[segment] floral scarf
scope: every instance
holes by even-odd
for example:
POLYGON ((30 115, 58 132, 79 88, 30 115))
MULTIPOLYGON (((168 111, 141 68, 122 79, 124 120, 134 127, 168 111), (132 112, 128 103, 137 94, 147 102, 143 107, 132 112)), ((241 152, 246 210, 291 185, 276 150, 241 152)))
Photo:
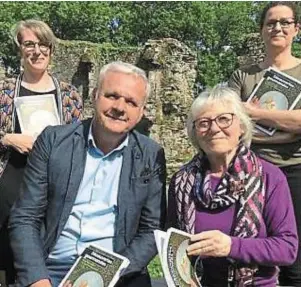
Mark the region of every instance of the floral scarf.
MULTIPOLYGON (((237 203, 237 209, 236 218, 230 235, 244 238, 257 237, 259 233, 263 220, 262 211, 263 213, 265 194, 265 188, 262 171, 262 166, 259 160, 251 150, 244 146, 240 145, 228 169, 215 190, 211 188, 208 159, 205 157, 201 158, 197 155, 175 175, 175 188, 174 192, 177 200, 177 217, 181 229, 189 233, 194 233, 195 219, 195 204, 201 205, 204 208, 212 210, 222 209, 237 203)), ((235 280, 238 286, 247 286, 252 281, 253 275, 257 269, 255 266, 243 266, 235 262, 231 262, 229 270, 229 280, 235 280)))

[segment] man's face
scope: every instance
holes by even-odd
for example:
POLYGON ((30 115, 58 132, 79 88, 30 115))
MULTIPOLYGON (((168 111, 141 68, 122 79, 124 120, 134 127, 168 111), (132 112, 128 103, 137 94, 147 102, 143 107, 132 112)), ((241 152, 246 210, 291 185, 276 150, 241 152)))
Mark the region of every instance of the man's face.
POLYGON ((106 134, 120 136, 126 133, 135 127, 135 126, 140 120, 142 116, 146 98, 146 83, 141 77, 131 74, 127 74, 120 72, 108 72, 103 81, 100 90, 96 93, 95 104, 96 118, 97 128, 99 128, 106 134))

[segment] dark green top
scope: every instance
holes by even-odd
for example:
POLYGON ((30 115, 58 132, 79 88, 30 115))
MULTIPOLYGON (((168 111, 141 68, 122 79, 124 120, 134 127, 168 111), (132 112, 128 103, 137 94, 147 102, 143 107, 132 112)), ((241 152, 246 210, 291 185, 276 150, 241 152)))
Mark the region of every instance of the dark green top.
MULTIPOLYGON (((297 164, 301 164, 301 140, 292 143, 280 144, 252 144, 251 148, 260 156, 269 161, 279 166, 288 166, 297 164)), ((229 87, 233 88, 241 97, 243 101, 246 101, 253 90, 261 79, 266 70, 260 68, 260 66, 256 64, 239 69, 235 71, 232 75, 229 80, 229 87)), ((291 69, 281 71, 301 81, 301 63, 295 67, 291 69)), ((299 102, 295 108, 301 108, 301 103, 299 102)))

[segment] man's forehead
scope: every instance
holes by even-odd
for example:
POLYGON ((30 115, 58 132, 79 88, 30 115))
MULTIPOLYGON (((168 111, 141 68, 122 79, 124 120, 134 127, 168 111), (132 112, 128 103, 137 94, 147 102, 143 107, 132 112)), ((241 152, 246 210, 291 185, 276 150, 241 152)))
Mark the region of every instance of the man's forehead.
POLYGON ((144 103, 146 98, 146 94, 147 84, 144 78, 139 75, 132 73, 127 73, 116 71, 110 71, 105 74, 99 92, 103 94, 114 94, 130 99, 134 99, 140 101, 144 103))
POLYGON ((115 80, 119 78, 119 79, 130 78, 135 79, 135 80, 144 82, 146 86, 146 83, 143 77, 137 74, 133 73, 128 73, 121 71, 109 71, 104 75, 103 82, 111 78, 115 78, 113 79, 115 80))
POLYGON ((147 83, 144 78, 139 75, 131 73, 127 73, 116 71, 110 71, 105 74, 105 75, 102 81, 101 88, 101 90, 106 89, 121 89, 128 88, 143 89, 143 91, 146 91, 147 85, 147 83))

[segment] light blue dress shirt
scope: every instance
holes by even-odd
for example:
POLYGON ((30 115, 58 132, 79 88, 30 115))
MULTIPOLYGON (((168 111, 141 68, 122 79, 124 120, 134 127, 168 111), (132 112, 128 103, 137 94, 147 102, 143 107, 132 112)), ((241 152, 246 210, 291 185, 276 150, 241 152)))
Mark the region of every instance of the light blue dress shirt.
POLYGON ((108 249, 112 251, 113 247, 115 232, 115 221, 117 213, 117 199, 120 175, 122 164, 124 147, 128 145, 128 137, 116 148, 109 153, 104 155, 102 151, 96 147, 92 132, 91 125, 88 137, 89 141, 89 145, 83 178, 81 182, 75 202, 66 224, 56 244, 50 254, 46 262, 50 275, 53 287, 58 286, 60 282, 69 270, 76 259, 86 247, 92 243, 108 249))

